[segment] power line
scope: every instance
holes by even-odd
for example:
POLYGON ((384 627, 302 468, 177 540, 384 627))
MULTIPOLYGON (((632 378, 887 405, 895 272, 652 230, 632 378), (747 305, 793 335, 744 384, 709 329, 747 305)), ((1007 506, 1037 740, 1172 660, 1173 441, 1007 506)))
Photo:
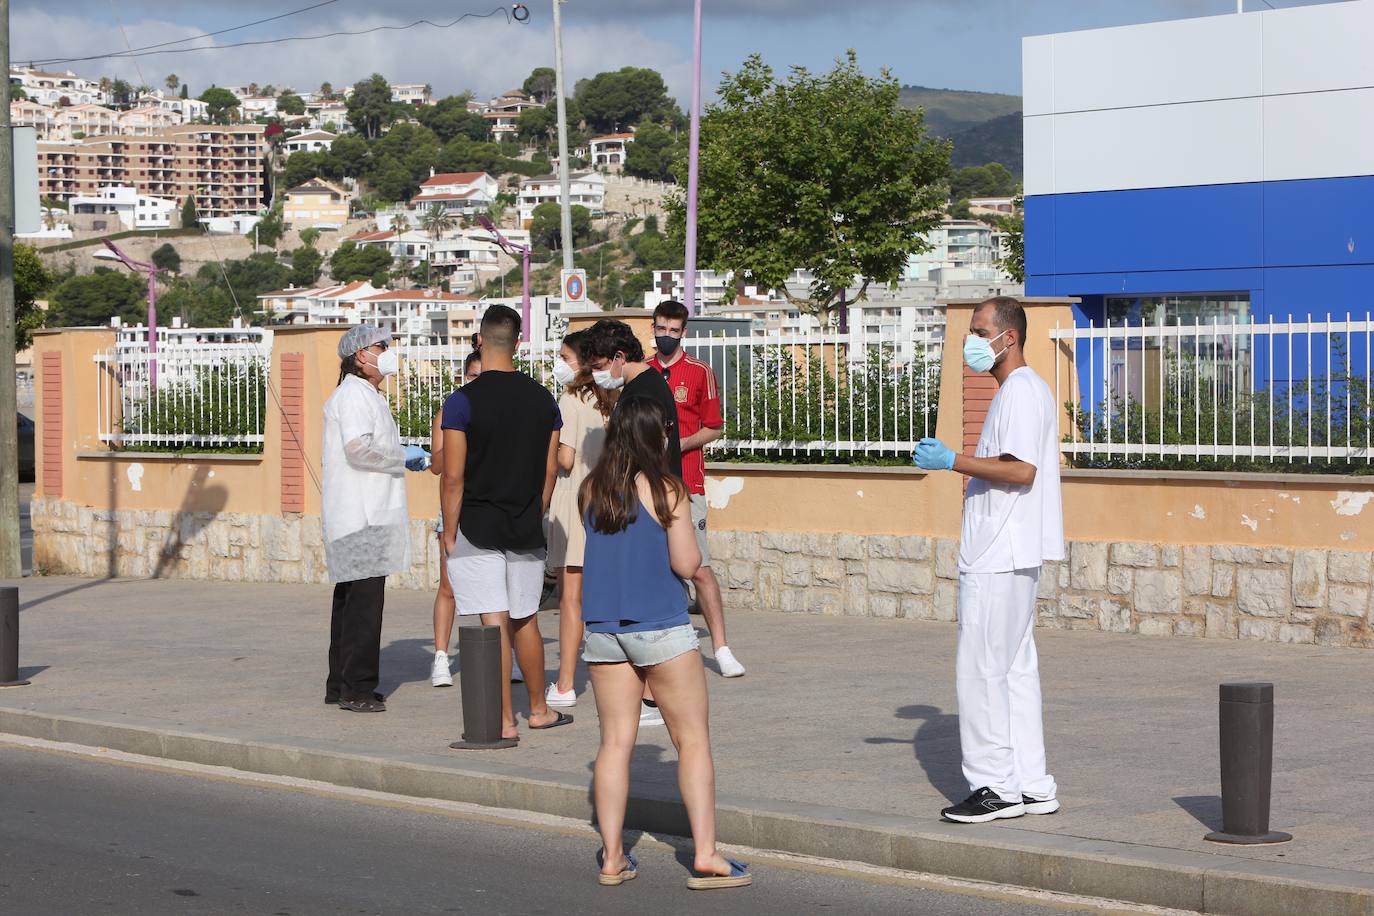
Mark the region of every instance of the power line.
MULTIPOLYGON (((404 31, 426 25, 438 29, 452 28, 468 19, 487 19, 501 14, 507 21, 526 22, 529 14, 523 19, 513 15, 510 8, 502 6, 485 13, 465 13, 448 22, 436 22, 426 19, 420 19, 405 25, 385 25, 359 30, 345 30, 306 36, 294 36, 191 48, 177 48, 143 51, 134 53, 122 52, 78 58, 48 59, 34 62, 34 66, 51 66, 68 63, 101 59, 138 57, 171 54, 180 54, 297 42, 323 40, 332 38, 361 36, 386 31, 404 31)), ((523 9, 523 4, 515 5, 523 9)))
POLYGON ((129 56, 148 51, 212 37, 257 26, 307 12, 339 2, 339 0, 323 0, 312 5, 240 25, 183 38, 136 48, 128 47, 126 35, 126 50, 113 52, 107 54, 34 62, 46 65, 57 63, 73 63, 129 56))

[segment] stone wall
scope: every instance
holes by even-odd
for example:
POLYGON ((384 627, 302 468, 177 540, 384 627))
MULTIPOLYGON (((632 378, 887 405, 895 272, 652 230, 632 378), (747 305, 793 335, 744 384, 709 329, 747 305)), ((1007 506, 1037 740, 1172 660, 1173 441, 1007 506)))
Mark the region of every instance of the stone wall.
MULTIPOLYGON (((1074 542, 1066 562, 1049 564, 1042 570, 1038 599, 1038 624, 1045 627, 1184 637, 1234 638, 1353 647, 1374 647, 1374 553, 1339 550, 1074 542)), ((955 620, 957 582, 957 542, 949 539, 832 534, 711 531, 713 563, 728 605, 797 613, 955 620)))
MULTIPOLYGON (((1183 637, 1232 638, 1374 648, 1374 553, 1339 550, 1074 542, 1066 562, 1047 565, 1041 573, 1037 621, 1044 627, 1183 637)), ((32 503, 35 569, 45 574, 300 583, 327 582, 319 517, 89 509, 55 498, 36 497, 32 503)), ((957 583, 957 541, 926 536, 710 531, 713 564, 729 607, 801 613, 955 621, 957 583)), ((425 590, 437 586, 439 556, 431 521, 411 522, 412 567, 390 581, 393 586, 425 590)))

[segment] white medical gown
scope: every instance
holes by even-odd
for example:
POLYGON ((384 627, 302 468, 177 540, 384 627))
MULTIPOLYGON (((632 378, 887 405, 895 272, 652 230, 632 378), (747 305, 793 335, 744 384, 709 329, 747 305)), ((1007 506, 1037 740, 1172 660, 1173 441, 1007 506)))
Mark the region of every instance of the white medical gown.
POLYGON ((410 555, 404 457, 399 431, 384 396, 363 378, 348 375, 324 404, 322 519, 327 569, 331 581, 340 582, 396 574, 409 567, 410 555))

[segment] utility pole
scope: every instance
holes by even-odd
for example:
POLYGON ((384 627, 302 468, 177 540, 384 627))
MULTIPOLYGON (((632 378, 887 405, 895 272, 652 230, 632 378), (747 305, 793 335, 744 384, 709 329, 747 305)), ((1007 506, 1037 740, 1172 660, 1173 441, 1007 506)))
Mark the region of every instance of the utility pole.
POLYGON ((697 314, 696 274, 697 248, 699 137, 701 101, 702 17, 702 0, 695 0, 693 28, 694 42, 692 91, 689 136, 689 165, 685 238, 684 302, 690 315, 697 314))
POLYGON ((0 579, 18 579, 22 574, 19 520, 16 368, 16 320, 14 286, 13 230, 15 221, 13 143, 12 126, 10 118, 9 45, 9 0, 0 0, 0 59, 5 75, 0 91, 0 163, 0 579))
POLYGON ((560 198, 560 235, 562 243, 563 270, 572 270, 574 266, 570 192, 570 176, 567 137, 567 118, 564 87, 561 18, 560 8, 563 0, 552 0, 555 50, 555 83, 558 129, 560 198))

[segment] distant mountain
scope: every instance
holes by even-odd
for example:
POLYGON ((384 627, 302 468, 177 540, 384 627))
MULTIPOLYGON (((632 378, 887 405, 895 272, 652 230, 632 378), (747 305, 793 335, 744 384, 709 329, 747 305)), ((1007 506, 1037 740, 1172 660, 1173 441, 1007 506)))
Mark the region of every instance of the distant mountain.
POLYGON ((959 168, 999 161, 1020 178, 1022 171, 1022 146, 1021 97, 1015 95, 911 86, 902 86, 899 103, 907 108, 924 108, 926 124, 931 134, 954 140, 952 166, 959 168))

